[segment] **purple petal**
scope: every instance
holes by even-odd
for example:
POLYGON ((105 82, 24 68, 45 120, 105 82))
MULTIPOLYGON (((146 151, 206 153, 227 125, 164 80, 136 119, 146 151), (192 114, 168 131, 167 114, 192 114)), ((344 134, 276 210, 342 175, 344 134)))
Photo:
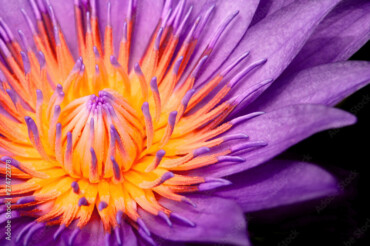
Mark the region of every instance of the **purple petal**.
POLYGON ((331 174, 319 167, 310 163, 285 160, 273 160, 265 164, 239 174, 229 177, 233 184, 216 192, 216 194, 226 198, 230 198, 238 202, 244 211, 248 212, 272 208, 279 206, 305 201, 339 193, 337 180, 331 174))
MULTIPOLYGON (((35 20, 33 14, 32 10, 27 0, 17 0, 15 1, 1 1, 1 17, 9 27, 9 28, 14 36, 14 38, 18 40, 18 30, 22 30, 26 37, 31 38, 32 36, 28 26, 21 12, 22 7, 34 21, 35 20)), ((30 42, 30 45, 34 47, 33 42, 30 42)))
POLYGON ((218 41, 212 54, 207 61, 207 67, 198 78, 199 83, 207 79, 210 75, 214 73, 216 69, 222 65, 238 43, 239 43, 250 23, 257 7, 259 1, 255 0, 246 1, 240 0, 227 1, 205 0, 189 0, 187 5, 193 5, 194 8, 195 18, 199 15, 206 11, 215 3, 215 8, 207 24, 203 30, 197 45, 198 46, 193 56, 195 59, 190 64, 189 68, 193 67, 208 43, 215 33, 217 29, 227 17, 239 9, 239 13, 226 30, 218 41))
MULTIPOLYGON (((75 25, 74 9, 74 5, 73 1, 61 1, 51 0, 50 3, 52 6, 57 19, 58 20, 61 27, 61 31, 62 31, 64 35, 69 48, 71 52, 74 56, 76 58, 78 57, 77 38, 76 30, 75 25)), ((26 5, 30 5, 27 3, 23 4, 26 5)))
POLYGON ((250 141, 263 141, 267 143, 267 146, 258 148, 254 150, 239 154, 238 155, 246 160, 242 163, 229 163, 225 162, 204 168, 192 171, 193 174, 198 174, 215 177, 221 177, 240 172, 249 169, 265 162, 271 159, 293 145, 317 132, 332 128, 338 128, 355 123, 356 118, 350 114, 341 110, 320 105, 301 104, 288 106, 262 115, 252 119, 242 124, 236 126, 225 134, 234 134, 238 132, 242 132, 250 136, 250 141))
POLYGON ((357 90, 370 83, 370 62, 363 62, 350 61, 323 65, 306 69, 288 77, 284 77, 279 79, 269 88, 251 105, 245 111, 253 112, 258 110, 269 111, 289 105, 296 104, 322 104, 332 106, 336 104, 357 90))
MULTIPOLYGON (((113 229, 109 237, 109 245, 112 246, 119 246, 118 242, 118 238, 121 242, 120 246, 121 245, 124 246, 128 245, 129 246, 136 246, 137 244, 138 239, 134 232, 134 229, 128 224, 124 221, 125 222, 122 222, 119 228, 117 228, 113 229)), ((83 242, 81 245, 85 245, 83 242)), ((105 245, 103 244, 98 244, 101 245, 105 245)))
POLYGON ((338 0, 318 1, 305 0, 298 1, 280 10, 264 19, 248 30, 244 38, 236 50, 233 54, 234 57, 238 57, 246 50, 250 50, 250 56, 249 63, 266 58, 268 59, 265 65, 260 68, 232 91, 228 97, 231 97, 241 91, 243 91, 261 81, 269 79, 276 79, 289 64, 299 51, 315 28, 325 15, 334 7, 338 0))
POLYGON ((287 70, 293 72, 301 69, 326 63, 347 60, 370 39, 370 2, 366 0, 347 0, 338 5, 320 24, 287 70))
MULTIPOLYGON (((2 228, 0 231, 1 232, 0 239, 0 245, 23 245, 27 235, 28 231, 24 232, 17 244, 16 239, 19 234, 25 227, 35 219, 21 217, 20 219, 13 219, 11 222, 11 241, 6 240, 7 235, 6 235, 2 228)), ((55 241, 54 241, 52 236, 54 232, 57 227, 44 227, 31 234, 28 240, 28 245, 39 245, 43 246, 50 245, 55 245, 55 241)), ((0 226, 5 229, 5 223, 0 226)), ((36 229, 35 226, 40 226, 39 224, 31 226, 36 229)))
MULTIPOLYGON (((160 0, 156 1, 148 0, 137 0, 137 12, 136 17, 133 34, 133 38, 131 42, 132 48, 130 54, 130 68, 137 62, 139 62, 142 56, 157 25, 161 15, 164 1, 160 0)), ((122 33, 123 22, 122 15, 119 10, 115 15, 113 11, 111 15, 121 20, 119 32, 122 33)), ((126 1, 120 1, 122 6, 122 2, 126 5, 126 1)), ((118 37, 121 38, 121 35, 118 37)))
POLYGON ((259 4, 254 17, 253 18, 252 23, 251 25, 257 24, 256 23, 279 10, 284 7, 294 2, 296 0, 261 0, 259 4))
POLYGON ((246 228, 245 220, 242 211, 237 204, 230 200, 220 198, 198 195, 192 195, 188 197, 198 206, 195 208, 187 204, 172 201, 165 199, 161 199, 160 203, 167 208, 179 215, 194 223, 194 227, 185 224, 171 218, 173 224, 171 228, 161 219, 156 216, 151 215, 140 209, 138 210, 151 232, 164 239, 174 241, 210 242, 225 243, 235 245, 249 245, 246 228))

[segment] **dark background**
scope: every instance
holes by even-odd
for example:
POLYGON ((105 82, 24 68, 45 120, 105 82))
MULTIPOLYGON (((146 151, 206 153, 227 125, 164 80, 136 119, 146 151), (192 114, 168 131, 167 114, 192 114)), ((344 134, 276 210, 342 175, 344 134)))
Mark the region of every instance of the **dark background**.
MULTIPOLYGON (((337 130, 331 130, 319 133, 291 148, 281 155, 295 156, 297 160, 307 159, 311 162, 318 164, 335 174, 339 180, 347 180, 344 197, 328 198, 326 207, 319 212, 315 209, 323 200, 306 203, 302 206, 287 207, 277 210, 265 211, 248 215, 248 229, 253 245, 260 246, 268 245, 287 246, 324 245, 345 246, 370 245, 370 155, 370 116, 370 86, 367 86, 336 106, 357 116, 358 121, 355 125, 337 130)), ((370 42, 354 55, 350 60, 370 60, 370 54, 364 50, 370 50, 370 42)))

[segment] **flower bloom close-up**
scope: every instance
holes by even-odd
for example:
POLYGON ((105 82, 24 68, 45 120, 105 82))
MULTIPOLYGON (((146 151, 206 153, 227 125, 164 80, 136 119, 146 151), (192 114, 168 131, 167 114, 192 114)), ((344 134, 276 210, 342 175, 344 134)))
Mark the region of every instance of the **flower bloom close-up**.
POLYGON ((247 0, 111 0, 22 0, 10 1, 0 0, 0 174, 0 203, 1 245, 173 245, 187 243, 218 243, 232 245, 250 245, 245 213, 298 203, 339 193, 336 177, 317 165, 303 161, 283 160, 276 157, 293 145, 320 131, 354 124, 357 118, 349 113, 333 107, 344 99, 370 82, 370 63, 363 61, 346 61, 370 38, 370 2, 360 0, 247 0))

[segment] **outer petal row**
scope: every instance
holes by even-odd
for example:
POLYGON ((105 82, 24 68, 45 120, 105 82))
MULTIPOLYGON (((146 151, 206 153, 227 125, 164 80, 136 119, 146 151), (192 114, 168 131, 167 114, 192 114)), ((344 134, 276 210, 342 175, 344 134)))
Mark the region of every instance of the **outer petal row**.
POLYGON ((336 179, 326 171, 319 167, 313 164, 304 162, 284 160, 272 160, 262 165, 242 173, 234 175, 230 178, 233 184, 215 193, 221 196, 237 201, 245 212, 249 212, 272 208, 276 207, 305 201, 329 195, 334 195, 338 193, 339 189, 336 179))
POLYGON ((320 104, 333 106, 351 94, 370 83, 370 62, 349 61, 322 65, 305 69, 290 76, 286 76, 279 79, 269 88, 251 105, 245 111, 269 111, 286 106, 296 104, 320 104))
POLYGON ((173 223, 173 227, 170 227, 162 220, 143 211, 139 211, 150 230, 155 234, 167 240, 176 241, 210 242, 215 242, 236 245, 249 245, 247 237, 246 223, 241 209, 234 201, 226 199, 202 195, 190 195, 189 198, 196 204, 196 208, 190 207, 186 204, 178 203, 164 199, 160 200, 160 203, 171 210, 185 217, 196 224, 196 227, 183 226, 178 223, 173 223))
MULTIPOLYGON (((255 84, 267 79, 276 79, 290 63, 297 54, 319 23, 325 16, 339 1, 337 0, 313 1, 307 0, 297 1, 292 4, 269 16, 248 30, 245 37, 235 51, 233 55, 238 56, 247 50, 251 50, 251 57, 250 61, 255 61, 266 58, 268 59, 266 64, 250 76, 233 91, 236 94, 255 84)), ((244 107, 241 104, 239 108, 244 107)))

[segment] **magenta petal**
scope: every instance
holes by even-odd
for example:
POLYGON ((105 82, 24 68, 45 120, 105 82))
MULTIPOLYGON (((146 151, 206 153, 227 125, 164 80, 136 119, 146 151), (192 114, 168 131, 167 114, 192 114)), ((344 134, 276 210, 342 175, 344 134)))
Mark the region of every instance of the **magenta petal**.
POLYGON ((339 61, 343 61, 348 59, 370 39, 370 2, 366 0, 355 0, 353 1, 344 1, 340 4, 323 20, 310 38, 297 56, 293 61, 288 70, 293 72, 304 68, 321 64, 339 61))
POLYGON ((305 0, 298 1, 280 10, 264 19, 248 30, 245 37, 233 54, 233 57, 238 57, 247 50, 250 50, 250 54, 249 63, 266 58, 268 62, 237 86, 229 96, 230 97, 262 81, 269 79, 276 79, 289 64, 299 51, 315 28, 327 13, 334 7, 338 0, 318 1, 305 0))
POLYGON ((355 123, 356 118, 350 114, 341 110, 320 105, 301 104, 288 106, 262 115, 240 124, 235 127, 226 134, 231 134, 242 133, 247 134, 251 142, 263 141, 267 143, 267 146, 259 148, 242 153, 237 153, 236 155, 243 157, 246 161, 242 163, 221 163, 191 172, 191 173, 215 177, 221 177, 241 172, 261 164, 271 159, 293 145, 310 136, 317 132, 332 128, 338 128, 355 123))
POLYGON ((265 164, 239 174, 230 177, 231 185, 216 192, 217 195, 237 201, 245 212, 249 212, 272 208, 279 206, 292 204, 331 195, 337 194, 339 190, 337 181, 332 175, 323 169, 313 164, 304 162, 284 160, 273 160, 265 164))
POLYGON ((328 64, 310 68, 303 70, 291 76, 279 79, 258 98, 252 105, 248 106, 247 111, 251 112, 258 111, 269 111, 289 105, 296 104, 322 104, 332 106, 336 104, 348 96, 366 85, 370 82, 370 62, 347 61, 338 63, 328 64))
POLYGON ((174 241, 207 242, 211 242, 238 245, 249 245, 247 235, 246 224, 242 210, 235 202, 221 198, 199 195, 190 195, 189 198, 196 204, 196 208, 184 203, 177 202, 164 199, 159 200, 162 205, 179 215, 194 223, 194 227, 182 223, 172 218, 172 227, 169 227, 166 222, 156 216, 151 215, 139 209, 140 214, 152 233, 167 240, 174 241))

